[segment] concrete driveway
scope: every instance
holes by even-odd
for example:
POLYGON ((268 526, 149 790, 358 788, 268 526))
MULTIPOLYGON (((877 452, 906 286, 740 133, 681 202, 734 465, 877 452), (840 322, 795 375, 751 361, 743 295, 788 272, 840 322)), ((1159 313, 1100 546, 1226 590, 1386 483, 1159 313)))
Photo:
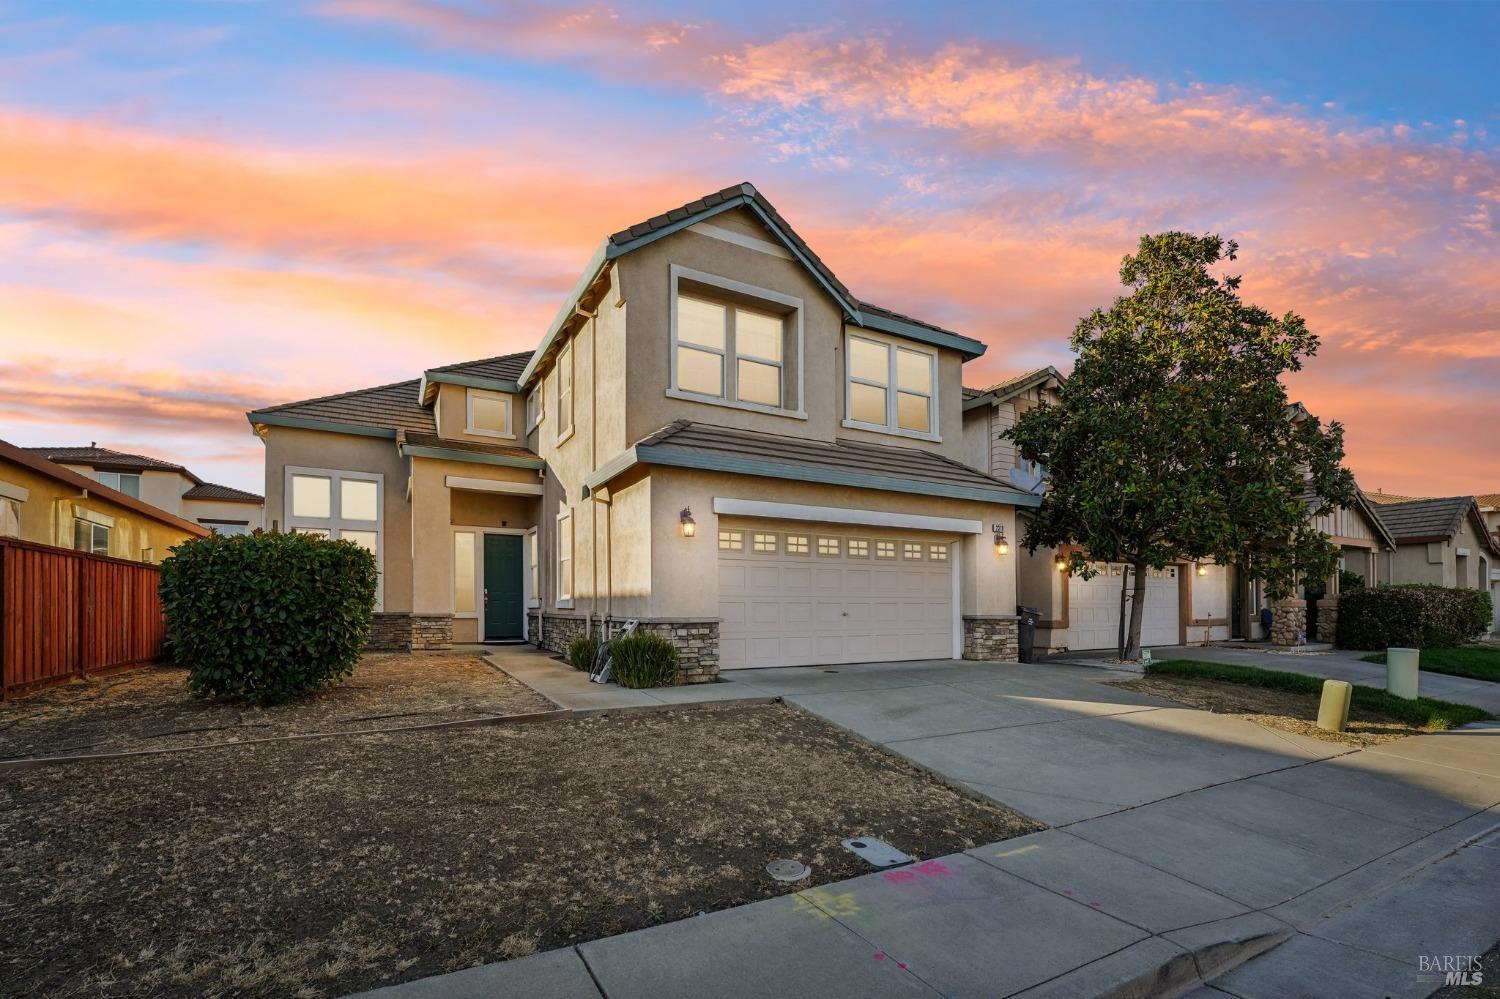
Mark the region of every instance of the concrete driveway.
POLYGON ((704 694, 712 699, 779 696, 954 781, 1053 824, 1043 832, 679 922, 381 991, 385 999, 474 995, 579 996, 1009 996, 1178 995, 1198 987, 1204 996, 1426 995, 1441 984, 1421 977, 1418 955, 1479 955, 1500 938, 1500 907, 1493 905, 1493 886, 1500 873, 1500 727, 1473 727, 1357 751, 1162 702, 1108 684, 1123 675, 1084 666, 942 662, 738 671, 704 694))

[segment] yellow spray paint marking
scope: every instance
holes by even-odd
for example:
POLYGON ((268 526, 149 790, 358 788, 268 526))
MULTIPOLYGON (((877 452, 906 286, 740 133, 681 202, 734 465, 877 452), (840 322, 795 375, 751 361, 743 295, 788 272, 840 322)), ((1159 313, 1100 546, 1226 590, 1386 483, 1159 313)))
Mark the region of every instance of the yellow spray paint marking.
POLYGON ((820 918, 830 918, 834 916, 852 916, 861 912, 861 906, 851 892, 834 892, 826 889, 816 888, 797 893, 793 911, 816 916, 820 918))
POLYGON ((1007 857, 1014 856, 1030 852, 1041 848, 1035 844, 1031 844, 1026 846, 1008 851, 999 852, 995 855, 998 857, 1007 857))

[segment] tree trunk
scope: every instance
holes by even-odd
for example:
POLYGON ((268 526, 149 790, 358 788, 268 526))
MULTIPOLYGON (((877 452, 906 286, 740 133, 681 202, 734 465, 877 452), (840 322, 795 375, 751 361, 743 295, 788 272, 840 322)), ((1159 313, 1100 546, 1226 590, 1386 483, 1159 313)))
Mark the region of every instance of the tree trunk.
POLYGON ((1142 629, 1147 580, 1145 572, 1146 566, 1143 561, 1137 561, 1132 564, 1135 579, 1130 610, 1129 626, 1125 653, 1121 658, 1127 661, 1140 660, 1141 644, 1140 638, 1142 629))
POLYGON ((1122 660, 1126 658, 1125 654, 1126 648, 1126 624, 1127 596, 1131 582, 1131 575, 1128 565, 1122 573, 1120 597, 1120 611, 1118 616, 1117 657, 1122 660))

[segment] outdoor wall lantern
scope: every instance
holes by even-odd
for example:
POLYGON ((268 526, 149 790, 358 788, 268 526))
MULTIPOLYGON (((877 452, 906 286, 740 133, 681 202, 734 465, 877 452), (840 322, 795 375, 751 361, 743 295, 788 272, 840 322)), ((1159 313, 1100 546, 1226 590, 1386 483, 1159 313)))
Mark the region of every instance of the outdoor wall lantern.
POLYGON ((681 511, 679 519, 681 533, 684 538, 693 538, 696 534, 696 522, 691 513, 690 508, 685 508, 681 511))
POLYGON ((1208 570, 1205 564, 1199 563, 1196 568, 1196 572, 1198 576, 1203 577, 1207 575, 1208 570))
POLYGON ((1068 565, 1068 561, 1060 555, 1055 561, 1055 568, 1060 572, 1066 572, 1068 565))
POLYGON ((997 556, 1003 556, 1008 554, 1009 550, 1009 544, 1005 534, 1004 524, 994 524, 994 548, 997 556))

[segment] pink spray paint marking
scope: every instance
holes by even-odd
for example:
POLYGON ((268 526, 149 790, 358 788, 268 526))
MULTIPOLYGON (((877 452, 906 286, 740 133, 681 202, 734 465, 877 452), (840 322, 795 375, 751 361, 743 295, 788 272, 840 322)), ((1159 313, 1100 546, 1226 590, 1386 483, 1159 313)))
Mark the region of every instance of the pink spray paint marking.
POLYGON ((881 952, 878 952, 873 955, 873 959, 876 961, 884 961, 887 955, 881 952))
POLYGON ((891 883, 899 884, 913 882, 920 876, 931 877, 951 875, 951 869, 939 860, 931 860, 890 871, 883 872, 884 879, 891 883))

